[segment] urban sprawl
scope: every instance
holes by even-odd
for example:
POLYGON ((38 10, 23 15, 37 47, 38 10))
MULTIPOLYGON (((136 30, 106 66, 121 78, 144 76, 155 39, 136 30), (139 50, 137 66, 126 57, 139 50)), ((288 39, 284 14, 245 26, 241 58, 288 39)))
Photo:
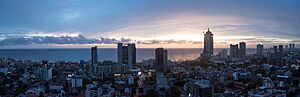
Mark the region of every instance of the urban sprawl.
POLYGON ((24 97, 99 97, 299 97, 300 95, 300 50, 295 48, 295 43, 282 44, 271 48, 264 48, 264 44, 257 44, 256 50, 256 54, 247 54, 246 42, 241 42, 238 44, 230 44, 229 55, 225 49, 217 54, 213 54, 214 46, 213 36, 212 32, 208 30, 204 35, 204 49, 197 59, 185 61, 172 61, 168 60, 168 51, 163 48, 158 48, 154 50, 155 59, 144 60, 141 62, 136 62, 136 48, 135 44, 128 43, 117 43, 117 63, 109 60, 98 61, 102 59, 97 58, 97 46, 91 48, 91 60, 80 60, 79 62, 59 61, 46 61, 19 60, 8 58, 0 58, 0 97, 9 97, 13 96, 24 97))

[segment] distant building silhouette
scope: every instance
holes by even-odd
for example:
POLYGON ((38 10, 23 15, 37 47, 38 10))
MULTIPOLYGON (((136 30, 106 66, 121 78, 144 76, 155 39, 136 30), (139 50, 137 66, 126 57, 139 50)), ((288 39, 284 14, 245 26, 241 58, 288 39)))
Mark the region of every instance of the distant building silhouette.
POLYGON ((257 52, 256 54, 259 56, 263 56, 264 46, 265 45, 259 44, 258 44, 256 48, 257 52))
POLYGON ((277 46, 274 46, 273 49, 273 53, 276 54, 278 53, 278 49, 277 46))
POLYGON ((239 45, 239 52, 238 52, 241 57, 246 55, 246 43, 244 42, 240 42, 239 45))
POLYGON ((230 57, 236 58, 237 56, 238 58, 238 44, 235 45, 231 44, 230 45, 230 57))
POLYGON ((213 51, 214 47, 213 44, 214 46, 213 41, 213 35, 211 31, 210 31, 208 27, 208 31, 204 34, 204 49, 202 55, 202 57, 211 57, 213 55, 213 51))
POLYGON ((126 64, 130 66, 133 66, 131 65, 136 64, 136 49, 135 44, 131 44, 123 45, 122 43, 118 43, 118 63, 121 64, 126 64))
POLYGON ((93 47, 91 47, 91 65, 89 67, 89 75, 92 76, 94 75, 94 67, 96 67, 97 63, 97 46, 93 47))
POLYGON ((97 46, 93 47, 91 47, 91 61, 92 65, 96 65, 97 63, 97 46))
POLYGON ((156 49, 155 50, 155 68, 156 72, 160 72, 165 73, 167 72, 168 57, 167 50, 166 50, 162 48, 158 48, 156 49))
POLYGON ((279 54, 282 55, 283 53, 283 45, 279 45, 278 48, 279 46, 279 54))
POLYGON ((293 42, 292 46, 292 50, 295 50, 295 44, 293 42))

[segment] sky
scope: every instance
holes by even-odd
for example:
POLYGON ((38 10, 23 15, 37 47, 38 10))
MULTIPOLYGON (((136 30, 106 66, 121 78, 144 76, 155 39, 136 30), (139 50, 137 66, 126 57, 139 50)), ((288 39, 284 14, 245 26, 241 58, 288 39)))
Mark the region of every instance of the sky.
POLYGON ((300 0, 226 0, 222 1, 216 0, 0 0, 0 48, 84 48, 92 46, 97 46, 107 48, 116 47, 115 44, 119 42, 128 43, 136 43, 138 48, 154 48, 158 47, 173 48, 203 48, 203 34, 209 27, 214 35, 215 48, 228 48, 230 44, 236 44, 242 41, 246 42, 248 48, 255 48, 256 44, 260 43, 268 47, 275 45, 285 45, 291 43, 295 43, 297 48, 300 41, 299 37, 300 35, 300 0))

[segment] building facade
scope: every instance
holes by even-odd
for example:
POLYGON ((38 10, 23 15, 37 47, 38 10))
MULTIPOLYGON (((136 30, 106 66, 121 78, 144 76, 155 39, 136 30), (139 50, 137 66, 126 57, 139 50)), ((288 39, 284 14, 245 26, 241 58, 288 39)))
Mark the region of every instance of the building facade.
POLYGON ((240 57, 247 55, 246 54, 246 43, 244 42, 240 42, 239 45, 239 53, 240 57))
POLYGON ((117 50, 118 54, 118 63, 121 64, 126 64, 130 66, 133 66, 131 65, 136 64, 136 49, 135 44, 131 44, 123 45, 122 43, 118 43, 118 52, 117 50))
POLYGON ((204 57, 211 57, 213 54, 214 47, 213 40, 213 35, 211 31, 210 31, 208 27, 208 31, 204 34, 204 49, 202 55, 204 57))
POLYGON ((259 56, 263 56, 264 49, 264 45, 260 44, 257 44, 257 48, 256 46, 257 53, 255 53, 259 56))
POLYGON ((230 45, 230 57, 236 58, 237 56, 238 58, 238 44, 235 45, 231 44, 230 45))
POLYGON ((158 48, 156 49, 155 50, 155 68, 156 72, 160 72, 165 73, 167 72, 168 57, 167 50, 166 50, 162 48, 158 48))

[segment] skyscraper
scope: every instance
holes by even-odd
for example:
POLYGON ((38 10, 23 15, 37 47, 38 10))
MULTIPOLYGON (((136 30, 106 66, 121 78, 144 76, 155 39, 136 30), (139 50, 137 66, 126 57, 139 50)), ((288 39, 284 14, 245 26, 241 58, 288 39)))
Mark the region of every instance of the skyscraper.
POLYGON ((130 66, 133 66, 131 65, 136 64, 136 49, 135 44, 131 44, 123 45, 122 43, 118 43, 118 63, 121 64, 126 64, 130 66))
POLYGON ((97 65, 97 46, 93 47, 91 47, 91 65, 89 65, 89 76, 93 76, 94 74, 94 67, 97 67, 94 65, 97 65))
POLYGON ((210 31, 208 27, 208 31, 204 34, 204 48, 202 56, 207 57, 211 57, 213 54, 213 48, 214 50, 213 43, 213 35, 211 31, 210 31))
POLYGON ((274 46, 273 49, 273 53, 276 54, 277 54, 278 50, 277 51, 277 46, 274 46))
POLYGON ((295 50, 295 44, 293 42, 292 46, 292 50, 295 50))
POLYGON ((257 54, 258 56, 262 56, 263 55, 264 45, 260 44, 258 44, 256 50, 257 50, 257 54))
POLYGON ((39 72, 39 77, 44 80, 48 81, 52 79, 52 67, 48 66, 48 62, 47 61, 43 61, 43 65, 45 65, 41 68, 38 68, 39 72))
POLYGON ((238 52, 240 56, 245 56, 246 54, 246 43, 245 42, 241 42, 239 43, 240 49, 239 47, 239 52, 238 52))
POLYGON ((230 45, 230 57, 235 57, 233 58, 238 57, 238 44, 235 45, 231 44, 230 45))
POLYGON ((279 54, 282 55, 283 53, 283 45, 279 45, 278 48, 279 46, 279 54))
POLYGON ((97 63, 97 46, 93 47, 91 47, 91 61, 92 65, 96 65, 97 63))
POLYGON ((155 68, 156 72, 160 72, 165 73, 167 72, 167 68, 168 58, 167 50, 166 50, 162 48, 159 48, 155 49, 155 68))

